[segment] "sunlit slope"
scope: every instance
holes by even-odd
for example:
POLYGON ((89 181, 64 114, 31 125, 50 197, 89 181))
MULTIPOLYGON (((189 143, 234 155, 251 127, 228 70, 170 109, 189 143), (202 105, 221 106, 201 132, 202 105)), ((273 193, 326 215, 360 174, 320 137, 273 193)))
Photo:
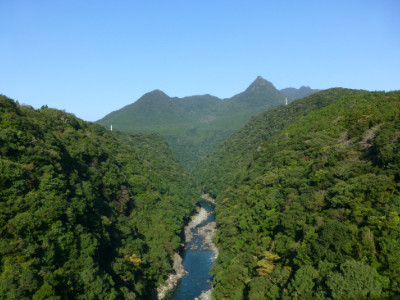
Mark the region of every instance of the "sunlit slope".
POLYGON ((205 157, 207 153, 241 127, 255 114, 267 110, 268 108, 284 104, 286 97, 281 93, 269 82, 259 76, 245 91, 231 98, 222 100, 209 95, 196 96, 181 98, 171 98, 161 91, 157 90, 147 94, 134 103, 110 114, 97 122, 109 129, 112 124, 114 129, 127 132, 156 132, 161 134, 167 141, 177 158, 190 171, 198 161, 205 157))
POLYGON ((213 270, 215 298, 240 299, 286 299, 299 298, 303 299, 384 298, 391 299, 400 293, 400 214, 400 92, 370 92, 340 89, 331 89, 268 111, 253 118, 238 132, 220 146, 200 165, 198 177, 203 189, 217 198, 217 216, 218 232, 216 240, 220 251, 220 255, 213 270))

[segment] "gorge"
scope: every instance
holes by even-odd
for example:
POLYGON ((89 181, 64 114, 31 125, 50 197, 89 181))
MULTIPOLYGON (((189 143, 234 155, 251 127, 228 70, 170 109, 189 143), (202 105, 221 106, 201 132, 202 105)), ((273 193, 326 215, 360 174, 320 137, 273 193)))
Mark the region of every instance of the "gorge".
POLYGON ((185 249, 183 257, 183 263, 186 273, 183 277, 170 297, 168 297, 169 300, 190 299, 194 299, 198 297, 205 300, 207 295, 211 295, 212 277, 208 274, 218 254, 218 250, 214 244, 213 239, 215 235, 215 219, 214 204, 206 200, 202 199, 199 204, 200 208, 199 212, 185 228, 185 249))
MULTIPOLYGON (((176 277, 171 285, 179 284, 167 299, 207 299, 211 296, 215 299, 328 299, 393 298, 400 293, 400 118, 400 92, 374 92, 337 88, 317 92, 284 105, 277 105, 252 116, 235 130, 220 119, 207 129, 194 127, 184 133, 195 140, 196 129, 210 139, 218 135, 216 129, 231 130, 218 144, 208 148, 196 148, 201 154, 193 166, 182 167, 184 147, 171 151, 172 140, 164 139, 160 134, 110 131, 97 124, 82 121, 71 114, 46 107, 37 109, 19 104, 4 96, 0 97, 0 273, 0 299, 48 298, 73 299, 93 298, 124 299, 152 299, 170 275, 185 275, 176 277), (215 211, 209 200, 215 198, 215 211), (199 196, 201 191, 208 191, 209 195, 199 196)), ((252 107, 254 98, 268 100, 268 93, 260 95, 271 86, 259 79, 229 106, 252 107)), ((161 94, 162 106, 174 102, 161 94)), ((143 101, 141 105, 152 107, 156 103, 143 101)), ((179 140, 181 132, 176 130, 174 138, 179 140)))

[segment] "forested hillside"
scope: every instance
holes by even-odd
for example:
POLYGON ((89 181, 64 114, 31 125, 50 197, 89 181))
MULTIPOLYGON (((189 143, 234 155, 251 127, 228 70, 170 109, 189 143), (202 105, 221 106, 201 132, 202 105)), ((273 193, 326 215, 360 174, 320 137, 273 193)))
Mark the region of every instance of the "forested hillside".
POLYGON ((395 299, 400 293, 400 117, 400 92, 370 92, 340 89, 332 89, 317 93, 288 105, 275 108, 252 118, 245 127, 222 144, 201 163, 196 174, 203 189, 217 198, 216 220, 218 227, 216 240, 220 253, 212 272, 215 287, 213 293, 214 299, 395 299))
POLYGON ((244 125, 253 115, 264 111, 271 107, 285 104, 285 95, 281 93, 268 81, 258 77, 245 91, 227 99, 222 100, 214 96, 206 95, 181 98, 171 98, 161 91, 157 90, 146 94, 137 101, 117 111, 111 113, 97 122, 109 129, 112 124, 115 129, 126 132, 153 132, 160 133, 167 141, 177 158, 188 170, 192 170, 195 165, 210 151, 244 125))
POLYGON ((184 171, 175 160, 168 146, 160 136, 153 134, 123 134, 111 132, 98 125, 85 122, 68 113, 45 107, 38 110, 18 104, 4 96, 0 97, 0 299, 149 299, 171 269, 171 257, 181 243, 180 234, 185 221, 194 209, 195 195, 190 181, 184 171))
POLYGON ((280 92, 294 100, 303 98, 311 95, 319 91, 320 90, 314 89, 309 88, 311 87, 305 86, 301 86, 301 87, 297 89, 295 88, 289 88, 281 89, 280 92))

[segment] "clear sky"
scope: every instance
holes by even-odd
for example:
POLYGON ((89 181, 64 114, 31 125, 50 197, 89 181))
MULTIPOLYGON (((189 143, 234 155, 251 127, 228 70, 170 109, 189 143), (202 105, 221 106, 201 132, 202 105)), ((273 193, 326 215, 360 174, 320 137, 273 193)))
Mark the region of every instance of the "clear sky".
POLYGON ((270 81, 278 88, 308 86, 321 89, 340 87, 374 90, 400 90, 400 0, 301 0, 271 1, 165 0, 161 1, 41 0, 0 0, 0 93, 36 108, 46 105, 65 110, 89 121, 94 121, 138 99, 145 93, 159 88, 169 95, 178 97, 207 93, 223 98, 230 97, 244 90, 259 75, 270 81))

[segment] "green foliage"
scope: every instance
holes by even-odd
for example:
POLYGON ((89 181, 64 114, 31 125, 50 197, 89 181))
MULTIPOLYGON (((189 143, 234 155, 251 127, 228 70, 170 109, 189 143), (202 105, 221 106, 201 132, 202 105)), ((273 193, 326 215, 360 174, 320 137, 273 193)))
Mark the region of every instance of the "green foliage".
POLYGON ((108 131, 98 125, 85 122, 70 114, 45 107, 38 110, 19 105, 4 96, 0 97, 0 299, 93 299, 150 298, 159 283, 163 281, 170 270, 173 253, 179 249, 181 229, 194 208, 195 195, 190 179, 174 158, 168 146, 160 136, 153 134, 125 134, 108 131))
POLYGON ((318 92, 320 90, 314 89, 309 88, 311 87, 306 86, 302 86, 298 89, 294 88, 289 88, 281 89, 280 92, 289 97, 295 100, 298 99, 306 97, 311 95, 314 93, 318 92))
POLYGON ((158 90, 146 94, 134 103, 109 114, 97 122, 107 128, 111 125, 118 130, 126 132, 153 132, 161 134, 167 141, 176 156, 183 166, 192 171, 197 163, 208 153, 242 126, 255 114, 285 103, 285 96, 278 91, 270 82, 258 77, 245 91, 231 98, 222 100, 214 96, 206 95, 181 98, 172 98, 158 90))
POLYGON ((376 269, 374 269, 369 266, 357 261, 347 261, 340 266, 340 272, 334 272, 329 274, 327 278, 326 283, 330 290, 333 299, 355 299, 368 296, 375 298, 382 295, 382 284, 384 284, 386 280, 381 279, 376 269))
POLYGON ((216 240, 220 253, 212 272, 215 286, 213 296, 217 299, 230 299, 240 295, 245 299, 335 299, 392 298, 399 294, 400 279, 399 275, 400 205, 400 92, 370 92, 340 89, 332 89, 316 93, 289 105, 274 108, 252 118, 240 131, 233 135, 205 158, 194 173, 202 190, 209 192, 217 200, 216 217, 218 228, 216 240), (228 271, 234 266, 245 271, 246 276, 237 276, 228 271), (273 261, 265 259, 265 253, 274 253, 281 259, 273 261), (266 270, 260 274, 260 267, 266 270))

